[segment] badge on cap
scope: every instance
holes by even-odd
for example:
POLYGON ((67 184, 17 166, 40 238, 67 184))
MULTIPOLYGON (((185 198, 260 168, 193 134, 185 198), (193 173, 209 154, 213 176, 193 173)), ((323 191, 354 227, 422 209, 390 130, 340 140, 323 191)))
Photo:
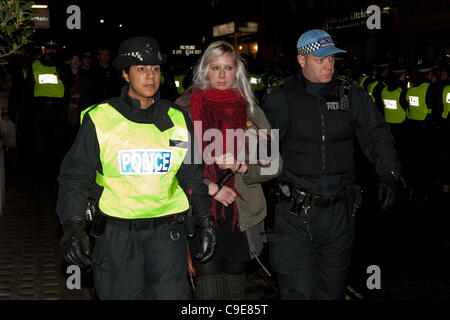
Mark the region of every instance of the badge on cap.
POLYGON ((153 47, 149 44, 147 44, 144 50, 146 52, 149 54, 152 54, 154 50, 153 47))

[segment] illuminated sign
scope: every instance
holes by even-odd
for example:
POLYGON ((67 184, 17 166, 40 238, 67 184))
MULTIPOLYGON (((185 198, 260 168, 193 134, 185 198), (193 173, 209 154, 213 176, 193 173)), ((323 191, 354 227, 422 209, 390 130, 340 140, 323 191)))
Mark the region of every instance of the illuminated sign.
POLYGON ((254 33, 258 31, 258 23, 254 22, 244 22, 246 23, 241 23, 238 27, 238 31, 241 32, 250 33, 254 33))
POLYGON ((49 9, 45 8, 32 8, 32 13, 36 15, 33 18, 33 25, 35 29, 49 29, 50 27, 50 16, 49 9))
POLYGON ((213 37, 217 37, 229 34, 233 34, 235 31, 235 22, 232 22, 228 23, 216 26, 213 27, 213 37))
POLYGON ((187 55, 185 56, 194 55, 200 55, 204 52, 202 50, 198 49, 196 49, 195 45, 180 45, 178 49, 173 49, 172 52, 173 55, 187 55))
POLYGON ((231 22, 229 23, 228 23, 216 26, 213 27, 213 37, 217 37, 235 33, 235 32, 248 33, 254 33, 258 32, 258 23, 256 22, 231 22))

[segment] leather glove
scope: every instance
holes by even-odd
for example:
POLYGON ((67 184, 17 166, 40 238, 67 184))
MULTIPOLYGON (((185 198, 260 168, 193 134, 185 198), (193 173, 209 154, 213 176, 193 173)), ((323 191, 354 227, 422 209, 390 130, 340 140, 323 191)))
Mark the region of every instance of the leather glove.
POLYGON ((86 227, 86 221, 84 217, 80 216, 76 216, 64 224, 63 225, 63 230, 64 232, 60 244, 60 249, 63 256, 66 261, 72 264, 78 265, 79 267, 84 268, 88 267, 91 263, 90 258, 90 253, 91 253, 89 237, 85 231, 86 227))
POLYGON ((195 255, 196 259, 203 263, 209 260, 213 255, 215 251, 216 239, 215 231, 213 227, 213 223, 210 216, 204 216, 199 218, 198 224, 200 229, 198 234, 200 239, 201 247, 201 251, 195 255))
POLYGON ((395 203, 397 199, 398 191, 398 184, 396 176, 392 172, 388 172, 380 175, 378 185, 378 198, 381 203, 381 209, 386 210, 392 207, 395 203))

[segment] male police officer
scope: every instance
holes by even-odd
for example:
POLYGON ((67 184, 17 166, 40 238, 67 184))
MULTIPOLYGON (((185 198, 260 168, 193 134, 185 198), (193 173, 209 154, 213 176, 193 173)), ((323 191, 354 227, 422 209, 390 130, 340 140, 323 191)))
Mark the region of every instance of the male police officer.
POLYGON ((297 43, 298 61, 302 69, 299 73, 264 97, 263 108, 273 128, 280 129, 281 151, 285 163, 280 179, 282 194, 286 195, 275 207, 275 220, 274 233, 270 237, 270 263, 279 276, 280 295, 282 299, 340 299, 344 297, 346 278, 349 270, 354 230, 354 221, 352 217, 355 208, 359 203, 360 192, 354 184, 353 141, 355 133, 365 155, 374 162, 376 170, 380 177, 378 193, 384 210, 394 204, 396 196, 396 185, 400 170, 400 164, 395 155, 394 144, 389 128, 367 92, 358 85, 350 85, 337 80, 334 71, 334 54, 346 51, 336 48, 330 35, 322 30, 315 29, 302 34, 297 43))
POLYGON ((63 161, 59 178, 60 186, 57 210, 64 232, 61 242, 62 255, 70 262, 85 267, 92 263, 96 293, 100 299, 189 299, 189 287, 187 281, 187 247, 184 229, 180 223, 181 214, 188 210, 189 204, 185 191, 192 190, 192 199, 199 217, 202 251, 196 255, 201 260, 208 260, 214 252, 215 236, 210 219, 208 190, 204 184, 202 166, 184 160, 198 149, 189 145, 194 141, 193 128, 188 115, 169 101, 161 99, 159 94, 160 66, 167 58, 161 54, 157 41, 149 37, 134 37, 126 40, 119 46, 119 53, 113 63, 116 69, 121 71, 127 85, 122 88, 121 95, 87 109, 76 140, 63 161), (84 214, 91 184, 95 180, 93 186, 100 189, 97 214, 94 218, 97 239, 91 258, 84 214))

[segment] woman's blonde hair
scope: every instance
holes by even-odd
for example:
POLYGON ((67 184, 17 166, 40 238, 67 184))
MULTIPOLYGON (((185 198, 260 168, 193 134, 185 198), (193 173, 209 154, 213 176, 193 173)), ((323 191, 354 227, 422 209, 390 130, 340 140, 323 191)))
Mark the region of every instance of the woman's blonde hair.
POLYGON ((249 81, 249 77, 246 69, 245 62, 231 44, 225 41, 215 41, 209 45, 196 65, 193 71, 193 82, 192 89, 206 89, 212 87, 207 75, 210 63, 219 56, 226 53, 229 53, 235 63, 236 73, 236 80, 232 87, 238 89, 244 98, 248 103, 250 108, 250 112, 253 113, 254 107, 257 103, 254 93, 249 81))

